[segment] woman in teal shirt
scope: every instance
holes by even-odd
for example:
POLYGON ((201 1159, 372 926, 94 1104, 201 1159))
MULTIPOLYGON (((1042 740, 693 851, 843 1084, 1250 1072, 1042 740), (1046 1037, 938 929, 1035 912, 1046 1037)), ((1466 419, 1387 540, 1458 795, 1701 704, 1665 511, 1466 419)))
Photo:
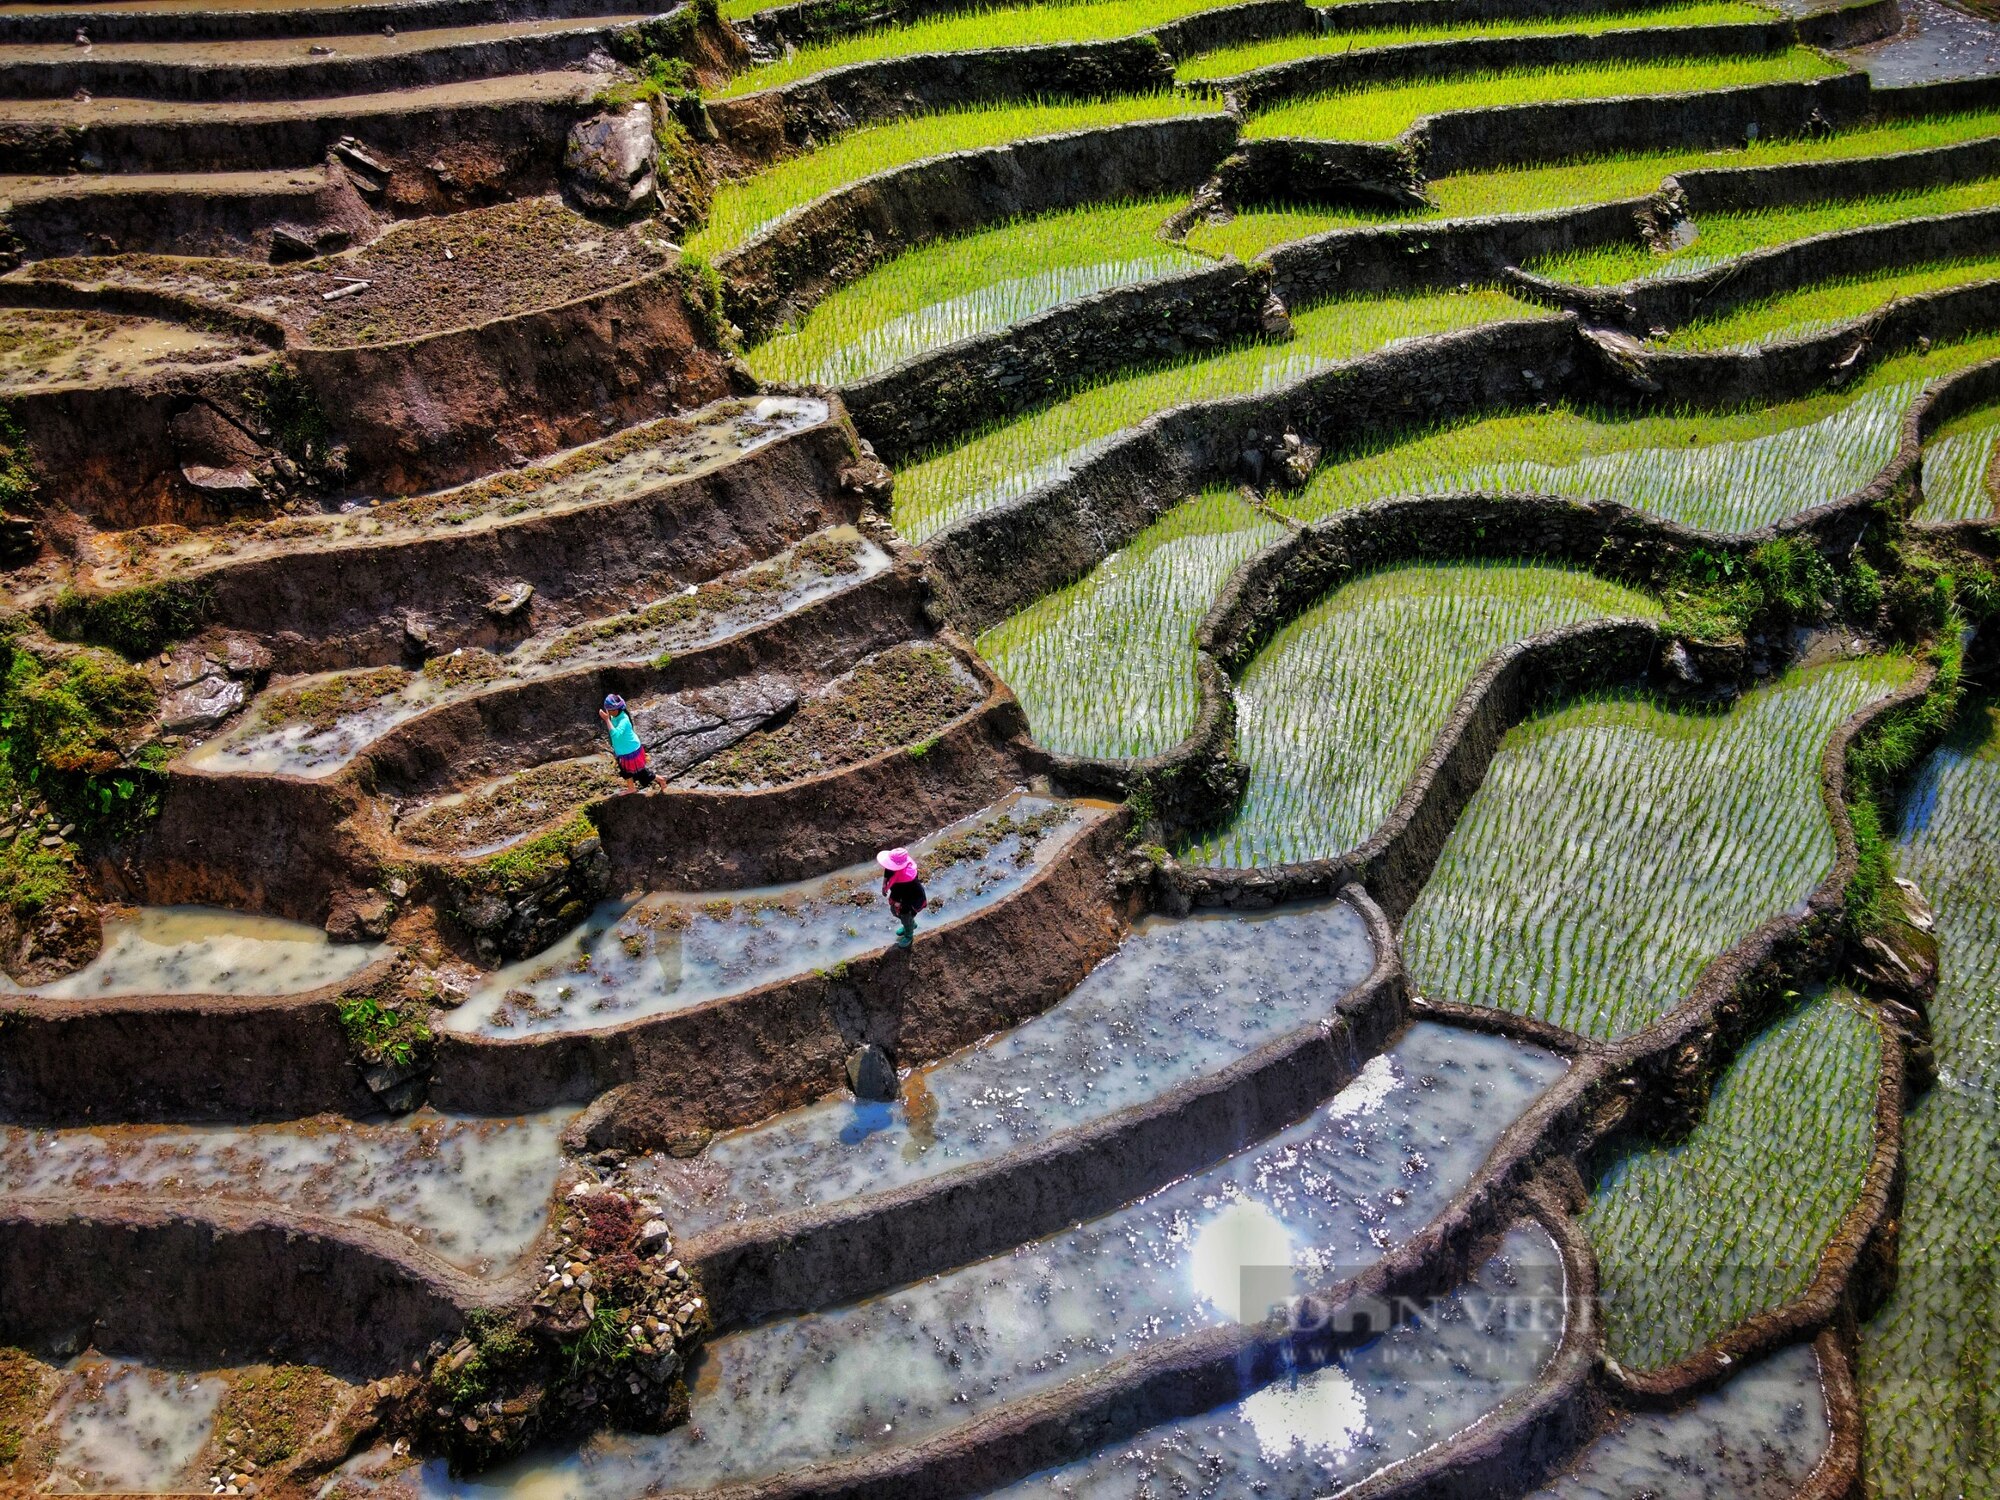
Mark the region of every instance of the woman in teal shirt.
POLYGON ((599 717, 606 726, 619 774, 627 783, 621 790, 621 794, 652 785, 655 778, 648 766, 646 750, 631 720, 625 701, 619 694, 606 695, 599 717))

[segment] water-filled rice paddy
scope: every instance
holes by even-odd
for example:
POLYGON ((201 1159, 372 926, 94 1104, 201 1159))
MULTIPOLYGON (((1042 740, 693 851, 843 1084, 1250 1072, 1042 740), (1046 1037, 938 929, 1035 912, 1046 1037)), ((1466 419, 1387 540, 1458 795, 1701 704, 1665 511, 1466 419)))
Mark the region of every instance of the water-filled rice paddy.
POLYGON ((1647 63, 1536 68, 1475 74, 1441 81, 1379 85, 1339 91, 1280 105, 1252 116, 1245 129, 1248 137, 1370 141, 1390 141, 1423 118, 1441 113, 1521 104, 1709 91, 1750 85, 1813 80, 1842 71, 1839 65, 1803 48, 1758 56, 1647 63))
POLYGON ((841 385, 867 378, 907 359, 966 338, 1002 329, 1061 303, 1114 287, 1200 267, 1209 261, 1159 237, 1158 230, 1179 202, 1158 199, 1074 209, 1025 219, 909 252, 821 301, 805 319, 751 350, 746 360, 760 379, 841 385))
POLYGON ((1816 994, 1747 1045, 1715 1085, 1707 1113, 1686 1141, 1673 1147, 1635 1150, 1613 1165, 1597 1184, 1582 1222, 1598 1255, 1607 1351, 1630 1369, 1656 1368, 1686 1358, 1731 1327, 1802 1296, 1838 1224, 1856 1203, 1875 1145, 1874 1121, 1882 1042, 1879 1027, 1854 996, 1838 990, 1816 994))
POLYGON ((1246 798, 1225 831, 1182 853, 1186 862, 1209 865, 1269 866, 1335 855, 1364 841, 1386 817, 1481 663, 1505 645, 1557 627, 1611 617, 1658 618, 1659 606, 1641 594, 1580 572, 1536 565, 1467 564, 1392 568, 1348 583, 1277 635, 1246 670, 1237 688, 1239 754, 1251 770, 1246 798))
POLYGON ((1288 516, 1310 522, 1381 499, 1415 495, 1528 493, 1617 502, 1691 528, 1727 533, 1747 531, 1843 498, 1871 482, 1896 454, 1904 414, 1931 367, 1912 358, 1878 370, 1851 392, 1831 393, 1783 406, 1738 411, 1637 416, 1558 405, 1541 412, 1471 419, 1415 436, 1402 436, 1323 465, 1303 490, 1273 502, 1288 516))
POLYGON ((1831 1422, 1818 1361, 1811 1344, 1797 1344, 1744 1369, 1727 1383, 1672 1412, 1637 1412, 1624 1415, 1580 1454, 1567 1471, 1527 1500, 1627 1500, 1636 1496, 1673 1496, 1675 1500, 1791 1500, 1823 1461, 1832 1440, 1831 1422))
POLYGON ((1257 1320, 1297 1291, 1334 1284, 1361 1272, 1432 1220, 1472 1178, 1505 1128, 1565 1071, 1561 1058, 1508 1040, 1419 1022, 1308 1119, 1168 1188, 1054 1236, 852 1305, 766 1324, 710 1342, 693 1369, 690 1423, 660 1436, 627 1437, 574 1456, 537 1456, 456 1487, 437 1462, 421 1471, 425 1494, 610 1497, 755 1479, 809 1462, 854 1457, 935 1437, 1137 1352, 1228 1323, 1257 1320))
POLYGON ((1837 849, 1822 798, 1820 763, 1828 739, 1846 718, 1908 680, 1914 667, 1894 657, 1851 660, 1795 672, 1745 695, 1726 712, 1676 711, 1634 694, 1601 695, 1530 721, 1508 734, 1406 920, 1403 940, 1413 983, 1424 994, 1522 1013, 1601 1040, 1619 1038, 1660 1018, 1686 997, 1702 967, 1765 920, 1803 901, 1832 868, 1837 849))
POLYGON ((865 1198, 984 1163, 1158 1100, 1172 1089, 1212 1076, 1287 1034, 1326 1023, 1339 999, 1366 978, 1377 958, 1365 921, 1352 905, 1326 901, 1252 916, 1210 913, 1179 919, 1147 917, 1122 946, 1051 1010, 935 1064, 908 1072, 897 1100, 880 1104, 838 1095, 717 1138, 691 1163, 650 1158, 641 1181, 669 1207, 678 1231, 690 1235, 722 1224, 865 1198))
POLYGON ((1216 1475, 1227 1474, 1258 1500, 1321 1500, 1474 1425, 1533 1381, 1559 1346, 1564 1324, 1564 1272, 1555 1244, 1540 1227, 1517 1226, 1461 1288, 1414 1311, 1374 1340, 1261 1386, 1236 1402, 1119 1442, 1078 1463, 1033 1476, 995 1494, 992 1500, 1129 1500, 1133 1497, 1207 1495, 1216 1475))
POLYGON ((1214 104, 1170 92, 1090 102, 981 105, 934 113, 850 132, 824 145, 716 190, 705 226, 688 239, 689 252, 714 257, 736 247, 787 214, 828 193, 879 172, 950 152, 997 146, 1032 138, 1151 120, 1217 113, 1214 104))
POLYGON ((1769 22, 1771 13, 1756 5, 1717 0, 1713 3, 1673 4, 1609 12, 1399 28, 1385 27, 1289 36, 1224 48, 1198 55, 1177 66, 1176 77, 1184 83, 1227 79, 1258 69, 1303 59, 1395 45, 1467 38, 1578 34, 1592 35, 1640 28, 1687 27, 1769 22))
POLYGON ((1200 704, 1194 634, 1225 580, 1238 566, 1284 533, 1284 527, 1228 491, 1212 491, 1179 505, 1076 583, 1049 595, 979 637, 978 649, 1020 699, 1038 743, 1063 754, 1140 759, 1168 751, 1193 730, 1200 704))
POLYGON ((1987 178, 1917 192, 1695 217, 1693 240, 1664 254, 1639 245, 1605 247, 1532 262, 1530 271, 1572 285, 1605 285, 1694 274, 1742 254, 1802 240, 1812 236, 1898 222, 1907 219, 1985 209, 2000 204, 2000 179, 1987 178))
POLYGON ((1926 440, 1922 461, 1923 502, 1912 515, 1919 522, 1943 522, 1989 518, 2000 508, 2000 489, 1996 488, 1995 464, 2000 458, 2000 417, 1990 408, 1955 421, 1926 440))
POLYGON ((1959 260, 1832 281, 1765 300, 1710 318, 1696 319, 1662 341, 1662 347, 1678 351, 1746 350, 1808 337, 1859 319, 1899 299, 2000 278, 2000 258, 1959 260))
POLYGON ((1344 299, 1323 304, 1294 316, 1295 338, 1282 344, 1253 343, 1135 374, 1103 380, 1054 405, 987 429, 964 443, 899 470, 892 518, 900 531, 920 542, 955 521, 990 510, 1064 477, 1116 435, 1175 405, 1262 393, 1405 339, 1450 332, 1512 317, 1545 317, 1546 312, 1495 291, 1475 289, 1470 292, 1344 299))
POLYGON ((0 974, 0 994, 30 993, 44 998, 81 1000, 144 995, 234 995, 271 996, 304 993, 335 984, 394 952, 388 944, 332 944, 323 928, 274 917, 215 908, 184 906, 113 909, 103 917, 103 947, 92 961, 62 978, 23 991, 0 974))
POLYGON ((1894 1294, 1863 1330, 1859 1377, 1866 1424, 1865 1467, 1875 1492, 1928 1500, 1991 1492, 1997 1469, 1991 1438, 2000 1409, 2000 1337, 1996 1337, 1995 1279, 2000 1270, 1991 1206, 2000 1199, 2000 875, 2000 703, 1988 697, 1968 703, 1948 741, 1927 762, 1905 801, 1896 851, 1902 875, 1917 882, 1934 909, 1942 973, 1930 1010, 1938 1080, 1906 1113, 1903 1153, 1907 1181, 1901 1215, 1900 1269, 1894 1294))

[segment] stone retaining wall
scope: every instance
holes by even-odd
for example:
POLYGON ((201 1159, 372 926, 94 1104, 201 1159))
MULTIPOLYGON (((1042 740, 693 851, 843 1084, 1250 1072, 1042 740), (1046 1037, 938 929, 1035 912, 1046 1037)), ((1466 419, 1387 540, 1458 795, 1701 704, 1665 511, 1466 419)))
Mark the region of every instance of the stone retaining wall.
POLYGON ((1839 160, 1795 162, 1761 167, 1698 168, 1674 174, 1664 186, 1678 186, 1695 215, 1750 212, 1775 207, 1917 191, 2000 175, 2000 124, 1996 124, 1996 136, 1942 147, 1839 160))
POLYGON ((793 212, 718 259, 731 317, 754 343, 882 262, 921 243, 1020 216, 1112 199, 1194 190, 1230 147, 1237 128, 1233 119, 1220 115, 1177 118, 1073 132, 935 157, 860 180, 793 212))

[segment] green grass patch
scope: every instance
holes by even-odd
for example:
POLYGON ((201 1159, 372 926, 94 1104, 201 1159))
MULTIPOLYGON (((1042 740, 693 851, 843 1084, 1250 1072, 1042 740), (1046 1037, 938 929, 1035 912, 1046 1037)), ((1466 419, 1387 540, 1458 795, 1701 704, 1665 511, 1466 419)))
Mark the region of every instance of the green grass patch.
POLYGON ((1215 114, 1214 104, 1169 92, 1092 102, 994 104, 936 113, 854 131, 748 178, 723 184, 716 191, 705 227, 689 239, 688 250, 713 258, 739 245, 786 214, 862 178, 931 157, 1038 137, 1150 120, 1215 114))
POLYGON ((1655 1369, 1687 1357, 1752 1316, 1779 1307, 1803 1294, 1840 1219, 1856 1204, 1875 1144, 1874 1113, 1883 1046, 1879 1029, 1855 997, 1837 990, 1820 994, 1751 1042, 1718 1080, 1705 1117, 1685 1143, 1672 1148, 1634 1151, 1612 1166, 1597 1184, 1581 1224, 1598 1254, 1607 1353, 1632 1369, 1655 1369))
POLYGON ((1423 118, 1442 113, 1522 104, 1650 95, 1679 95, 1770 83, 1807 81, 1844 72, 1843 67, 1800 47, 1776 54, 1649 63, 1553 67, 1476 73, 1446 80, 1378 85, 1338 91, 1278 106, 1252 117, 1244 133, 1251 138, 1283 137, 1349 141, 1391 141, 1423 118))
POLYGON ((1871 314, 1894 300, 2000 278, 2000 257, 1952 261, 1832 281, 1755 303, 1713 318, 1695 320, 1663 341, 1661 347, 1689 352, 1756 348, 1779 342, 1805 338, 1871 314))
POLYGON ((1423 993, 1536 1017, 1603 1041, 1622 1037, 1656 1020, 1686 996, 1702 966, 1771 916, 1805 899, 1830 870, 1837 850, 1822 800, 1819 764, 1829 737, 1844 719, 1907 681, 1915 668, 1907 658, 1878 656, 1795 673, 1747 695, 1726 712, 1675 712, 1633 693, 1598 696, 1524 724, 1508 735, 1405 923, 1404 944, 1413 983, 1423 993))
POLYGON ((1896 451, 1903 414, 1925 384, 1928 366, 1912 357, 1876 371, 1855 390, 1764 409, 1644 415, 1559 405, 1547 411, 1459 421, 1412 435, 1399 435, 1324 463, 1304 489, 1275 501, 1289 515, 1308 523, 1379 500, 1407 496, 1521 492, 1615 501, 1691 527, 1727 533, 1749 530, 1852 493, 1875 477, 1896 451))
POLYGON ((1226 490, 1207 492, 1174 508, 1075 584, 1049 595, 981 636, 977 647, 1020 699, 1038 744, 1060 753, 1139 759, 1165 752, 1192 732, 1199 708, 1194 633, 1223 583, 1236 567, 1284 533, 1284 529, 1226 490))
POLYGON ((431 1030, 412 1008, 384 1003, 371 996, 347 996, 337 1002, 337 1019, 350 1045, 365 1061, 407 1067, 428 1057, 433 1038, 431 1030))
POLYGON ((135 586, 109 593, 87 594, 66 586, 59 591, 50 609, 49 628, 57 637, 107 646, 135 659, 155 654, 174 642, 197 633, 207 621, 210 604, 210 589, 186 582, 163 582, 135 586))
POLYGON ((1539 565, 1470 563, 1460 565, 1399 567, 1365 576, 1337 590, 1274 637, 1246 670, 1237 688, 1239 753, 1251 770, 1246 798, 1227 829, 1183 854, 1190 863, 1266 867, 1330 856, 1360 844, 1387 816, 1480 664, 1503 646, 1558 626, 1611 617, 1660 618, 1660 606, 1645 596, 1581 572, 1539 565))
POLYGON ((1068 3, 1036 3, 959 11, 811 43, 781 60, 739 74, 713 97, 727 98, 786 85, 838 67, 914 55, 1041 44, 1093 42, 1131 36, 1217 6, 1217 0, 1072 0, 1068 3))
POLYGON ((863 379, 904 360, 967 337, 998 330, 1059 304, 1102 290, 1205 265, 1207 260, 1159 238, 1157 231, 1180 200, 1156 199, 1094 206, 1017 220, 993 229, 912 250, 823 300, 804 320, 752 350, 747 361, 760 379, 838 385, 863 379))
POLYGON ((1256 69, 1305 59, 1396 45, 1467 38, 1583 34, 1589 35, 1651 27, 1684 27, 1769 22, 1774 16, 1761 6, 1717 0, 1694 4, 1664 5, 1635 10, 1530 19, 1497 20, 1402 28, 1383 28, 1283 37, 1221 49, 1193 57, 1177 66, 1176 78, 1186 83, 1232 78, 1256 69))
POLYGON ((2000 507, 2000 471, 2000 413, 1989 407, 1960 419, 1926 441, 1922 462, 1923 501, 1913 514, 1916 520, 1930 523, 1991 518, 2000 507))
POLYGON ((1611 246, 1538 261, 1528 267, 1537 273, 1572 285, 1606 285, 1696 273, 1740 255, 1824 234, 1898 222, 1912 218, 1990 208, 2000 203, 2000 178, 1991 178, 1928 190, 1697 218, 1697 237, 1686 246, 1663 255, 1641 245, 1611 246))
POLYGON ((1858 1379, 1865 1418, 1864 1463, 1871 1492, 1911 1500, 1946 1500, 1990 1492, 2000 1469, 2000 1253, 1993 1230, 1994 1205, 2000 1202, 2000 1019, 2000 701, 1989 698, 1967 704, 1951 737, 1928 761, 1905 803, 1896 847, 1903 873, 1919 882, 1935 910, 1942 976, 1929 1010, 1940 1081, 1907 1110, 1903 1152, 1906 1176, 1898 1279, 1888 1302, 1862 1332, 1858 1379))
POLYGON ((894 502, 894 524, 913 540, 923 540, 957 519, 990 510, 1068 473, 1071 467, 1121 432, 1168 408, 1190 402, 1258 394, 1404 339, 1454 331, 1511 317, 1544 317, 1547 312, 1488 289, 1464 293, 1358 298, 1327 303, 1294 316, 1295 339, 1283 344, 1254 343, 1165 365, 1148 372, 1103 380, 1056 404, 990 428, 959 445, 900 471, 894 502))

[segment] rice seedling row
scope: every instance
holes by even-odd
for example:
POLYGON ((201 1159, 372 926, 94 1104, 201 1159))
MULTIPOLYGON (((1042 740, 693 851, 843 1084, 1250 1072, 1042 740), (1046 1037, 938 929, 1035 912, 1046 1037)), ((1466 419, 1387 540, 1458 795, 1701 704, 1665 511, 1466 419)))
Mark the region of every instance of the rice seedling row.
POLYGON ((1681 525, 1723 533, 1741 533, 1849 495, 1873 479, 1895 457, 1904 413, 1939 370, 1912 355, 1881 367, 1851 392, 1829 393, 1784 406, 1713 413, 1686 412, 1643 416, 1558 405, 1546 411, 1463 421, 1413 434, 1401 434, 1323 464, 1303 490, 1273 500, 1286 515, 1308 523, 1385 498, 1485 493, 1532 493, 1618 502, 1681 525))
POLYGON ((1660 342, 1660 347, 1687 352, 1754 349, 1809 337, 1866 316, 1896 300, 2000 278, 2000 257, 1951 261, 1832 281, 1764 300, 1715 317, 1695 320, 1660 342))
POLYGON ((1337 91, 1278 106, 1251 118, 1244 133, 1251 138, 1300 138, 1347 141, 1389 141, 1422 119, 1445 112, 1496 108, 1510 105, 1649 95, 1676 95, 1763 84, 1809 81, 1841 73, 1842 67, 1805 48, 1765 55, 1649 63, 1548 67, 1478 73, 1447 80, 1373 86, 1337 91))
POLYGON ((1820 758, 1840 722, 1909 679, 1913 667, 1903 658, 1883 656, 1802 670, 1746 695, 1727 712, 1675 712, 1630 692, 1599 696, 1529 722, 1508 735, 1405 922, 1405 950, 1413 982, 1425 994, 1527 1015, 1602 1041, 1620 1038, 1660 1018, 1686 996, 1701 968, 1768 917, 1806 899, 1831 868, 1837 849, 1821 798, 1820 758))
POLYGON ((781 59, 740 73, 710 97, 726 98, 781 87, 843 66, 918 55, 1020 46, 1097 42, 1136 35, 1215 7, 1221 0, 1075 0, 1071 3, 1029 4, 977 8, 927 17, 904 24, 885 26, 802 46, 781 59))
POLYGON ((1926 442, 1922 462, 1923 502, 1913 514, 1921 522, 1944 522, 1990 518, 2000 507, 2000 489, 1996 489, 1996 463, 2000 463, 2000 414, 1989 408, 1958 420, 1926 442))
POLYGON ((1163 753, 1193 730, 1200 705, 1194 633, 1223 583, 1236 567, 1284 533, 1284 528, 1226 490, 1207 492, 1174 508, 1078 582, 1041 600, 982 635, 977 647, 1021 701, 1038 744, 1064 754, 1135 759, 1163 753))
POLYGON ((1522 19, 1490 20, 1416 27, 1389 27, 1289 36, 1219 49, 1192 57, 1176 67, 1176 78, 1184 83, 1231 79, 1254 70, 1295 61, 1395 45, 1475 38, 1573 34, 1592 35, 1646 28, 1768 23, 1773 14, 1761 6, 1722 0, 1705 0, 1690 4, 1666 4, 1640 9, 1522 19))
POLYGON ((991 104, 929 114, 850 132, 827 144, 741 180, 724 183, 715 194, 705 226, 688 239, 689 252, 713 258, 735 248, 787 214, 827 194, 869 176, 932 157, 1075 131, 1104 128, 1142 121, 1216 114, 1214 104, 1175 93, 1157 93, 1090 102, 991 104))
POLYGON ((1206 258, 1162 239, 1157 231, 1177 205, 1174 200, 1156 199, 1072 209, 1033 217, 910 251, 822 301, 802 320, 750 351, 747 361, 760 379, 841 385, 868 378, 904 360, 969 337, 997 331, 1052 307, 1108 288, 1148 280, 1209 264, 1206 258))
POLYGON ((1665 177, 1690 170, 1778 165, 1807 161, 1841 160, 1946 146, 2000 134, 2000 113, 1979 112, 1904 121, 1815 137, 1757 140, 1742 148, 1722 151, 1671 151, 1607 155, 1556 164, 1456 174, 1434 179, 1427 184, 1431 207, 1412 211, 1345 207, 1314 210, 1279 208, 1246 210, 1223 222, 1197 224, 1186 237, 1189 248, 1215 255, 1233 254, 1247 262, 1261 257, 1274 247, 1328 231, 1386 224, 1541 212, 1652 195, 1665 177))
POLYGON ((1643 595, 1581 572, 1538 565, 1470 563, 1393 568, 1347 583, 1278 634, 1250 665, 1237 687, 1238 749, 1250 772, 1246 798, 1225 831, 1182 852, 1186 861, 1207 866, 1271 866, 1329 857, 1362 843, 1386 817, 1480 665, 1503 646, 1560 626, 1613 617, 1658 618, 1660 606, 1643 595))
POLYGON ((1925 766, 1905 805, 1897 851, 1901 872, 1919 883, 1935 910, 1942 974, 1930 1011, 1939 1080, 1906 1114, 1903 1154, 1906 1174, 1898 1278, 1890 1300, 1863 1329, 1858 1373, 1865 1417, 1864 1465, 1873 1493, 1926 1500, 1990 1493, 2000 1471, 1992 1441, 2000 1408, 2000 1307, 1995 1304, 2000 1265, 1991 1206, 2000 1199, 2000 887, 2000 704, 1989 698, 1968 704, 1954 733, 1925 766))
POLYGON ((1489 289, 1472 292, 1337 300, 1294 317, 1295 338, 1283 344, 1256 343, 1098 382, 1056 404, 985 430, 967 441, 899 471, 892 519, 905 535, 921 542, 955 521, 993 509, 1063 477, 1121 433, 1161 411, 1192 402, 1260 394, 1403 340, 1458 330, 1509 318, 1547 316, 1544 311, 1489 289))
POLYGON ((2000 203, 2000 179, 1990 178, 1925 191, 1696 218, 1696 237, 1687 245, 1662 254, 1639 244, 1604 247, 1534 262, 1530 270, 1570 285, 1608 285, 1693 274, 1747 253, 1823 234, 1893 223, 1912 218, 1990 208, 2000 203))
POLYGON ((1855 996, 1836 990, 1818 994, 1751 1042, 1717 1081, 1704 1119, 1682 1145, 1633 1151, 1614 1164, 1597 1184, 1581 1222, 1598 1255, 1607 1353, 1631 1369, 1656 1369, 1685 1358, 1751 1317, 1802 1296, 1835 1229, 1858 1199, 1875 1145, 1874 1116, 1883 1040, 1876 1024, 1855 996))

